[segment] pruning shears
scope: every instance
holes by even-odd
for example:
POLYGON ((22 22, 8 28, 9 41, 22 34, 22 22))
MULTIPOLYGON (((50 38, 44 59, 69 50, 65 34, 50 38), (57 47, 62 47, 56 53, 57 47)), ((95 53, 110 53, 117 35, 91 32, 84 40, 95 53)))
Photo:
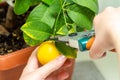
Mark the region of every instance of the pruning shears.
MULTIPOLYGON (((59 36, 58 39, 60 41, 67 42, 70 47, 76 48, 81 51, 86 51, 90 49, 93 43, 95 38, 95 34, 94 30, 89 30, 91 31, 86 31, 74 33, 70 34, 66 36, 59 36)), ((112 50, 110 51, 114 51, 116 50, 112 50)))

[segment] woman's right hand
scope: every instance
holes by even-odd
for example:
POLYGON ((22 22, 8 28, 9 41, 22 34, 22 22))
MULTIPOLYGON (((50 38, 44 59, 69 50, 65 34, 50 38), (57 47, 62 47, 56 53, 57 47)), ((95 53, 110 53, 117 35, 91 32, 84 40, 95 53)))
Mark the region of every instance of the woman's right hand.
POLYGON ((91 47, 90 52, 90 56, 95 59, 101 58, 101 57, 105 56, 105 52, 112 49, 116 49, 116 50, 119 54, 120 56, 120 7, 117 8, 109 7, 107 8, 106 8, 103 12, 99 14, 95 17, 93 22, 95 31, 95 41, 94 41, 92 46, 91 47))

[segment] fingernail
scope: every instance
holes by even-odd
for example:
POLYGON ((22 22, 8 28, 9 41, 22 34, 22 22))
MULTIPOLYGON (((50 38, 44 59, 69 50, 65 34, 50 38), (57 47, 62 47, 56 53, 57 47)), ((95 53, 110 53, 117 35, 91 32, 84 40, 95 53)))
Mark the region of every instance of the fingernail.
POLYGON ((58 59, 58 60, 62 61, 60 60, 63 60, 67 58, 63 55, 60 55, 58 59))

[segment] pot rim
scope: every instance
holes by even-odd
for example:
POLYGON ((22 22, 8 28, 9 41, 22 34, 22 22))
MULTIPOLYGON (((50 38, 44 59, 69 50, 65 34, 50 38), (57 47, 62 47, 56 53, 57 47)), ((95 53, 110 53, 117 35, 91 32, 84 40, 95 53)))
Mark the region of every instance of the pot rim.
POLYGON ((16 67, 27 63, 28 59, 32 52, 36 47, 37 46, 32 46, 34 47, 29 47, 19 50, 15 51, 11 53, 9 53, 5 55, 0 55, 0 70, 8 70, 16 67))

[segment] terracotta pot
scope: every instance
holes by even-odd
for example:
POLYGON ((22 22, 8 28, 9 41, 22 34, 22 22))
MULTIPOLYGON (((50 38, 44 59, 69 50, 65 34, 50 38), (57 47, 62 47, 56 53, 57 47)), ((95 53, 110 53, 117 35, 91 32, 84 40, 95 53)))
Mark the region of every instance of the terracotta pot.
POLYGON ((19 80, 19 78, 23 69, 27 62, 29 57, 30 56, 32 52, 36 47, 30 47, 16 51, 12 53, 10 53, 6 55, 0 55, 0 80, 19 80))

